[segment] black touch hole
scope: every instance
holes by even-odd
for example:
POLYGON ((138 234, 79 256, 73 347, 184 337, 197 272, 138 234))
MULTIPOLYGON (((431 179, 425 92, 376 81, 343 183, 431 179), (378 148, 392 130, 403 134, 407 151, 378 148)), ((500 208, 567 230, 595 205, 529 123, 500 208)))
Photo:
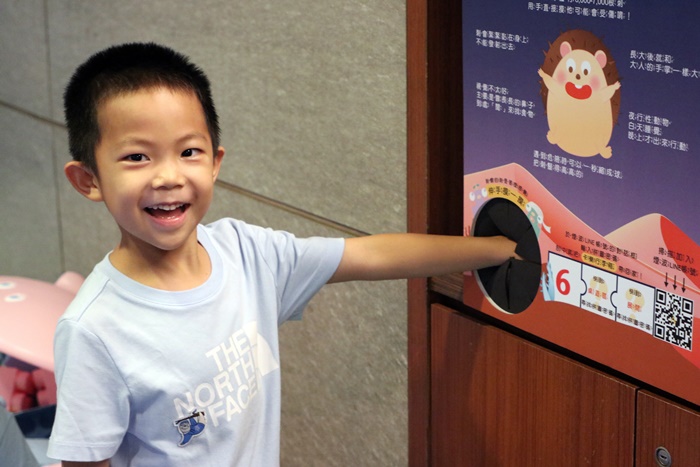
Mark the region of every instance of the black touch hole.
POLYGON ((526 310, 534 300, 539 290, 541 270, 541 257, 537 235, 527 215, 518 205, 506 199, 500 198, 494 198, 483 205, 475 219, 473 229, 473 236, 488 236, 503 235, 517 243, 516 252, 525 260, 518 260, 512 259, 499 266, 481 269, 476 271, 476 276, 486 294, 503 311, 515 314, 526 310))

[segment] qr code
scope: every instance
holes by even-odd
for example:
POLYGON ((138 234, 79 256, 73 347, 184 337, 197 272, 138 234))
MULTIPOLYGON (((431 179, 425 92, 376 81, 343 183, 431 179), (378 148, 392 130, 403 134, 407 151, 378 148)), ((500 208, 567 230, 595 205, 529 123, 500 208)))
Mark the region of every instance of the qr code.
POLYGON ((687 299, 678 295, 657 289, 655 297, 654 320, 654 336, 667 342, 687 350, 692 350, 693 318, 693 301, 687 299))

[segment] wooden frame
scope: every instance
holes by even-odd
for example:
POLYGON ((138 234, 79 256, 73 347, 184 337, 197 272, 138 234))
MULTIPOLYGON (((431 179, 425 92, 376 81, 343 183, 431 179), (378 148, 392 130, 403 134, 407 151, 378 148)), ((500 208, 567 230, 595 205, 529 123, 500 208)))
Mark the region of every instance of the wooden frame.
MULTIPOLYGON (((407 33, 407 86, 408 228, 409 232, 460 235, 462 231, 462 155, 463 150, 461 16, 461 0, 408 0, 406 5, 407 33)), ((409 466, 430 465, 430 324, 429 305, 431 298, 427 280, 409 280, 408 293, 408 378, 409 428, 409 466)))

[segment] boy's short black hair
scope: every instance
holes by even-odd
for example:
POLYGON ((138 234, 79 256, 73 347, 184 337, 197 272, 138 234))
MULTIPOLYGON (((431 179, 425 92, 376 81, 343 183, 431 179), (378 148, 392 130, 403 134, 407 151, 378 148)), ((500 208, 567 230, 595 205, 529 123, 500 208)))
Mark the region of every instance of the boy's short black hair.
POLYGON ((100 130, 97 119, 97 111, 99 104, 108 98, 121 94, 153 87, 164 87, 176 90, 191 91, 196 95, 202 106, 215 153, 220 141, 220 132, 218 119, 211 93, 210 83, 204 72, 185 56, 167 47, 153 43, 128 43, 108 48, 93 55, 76 69, 64 92, 64 108, 69 140, 69 150, 74 160, 81 162, 97 175, 95 150, 100 138, 100 130))

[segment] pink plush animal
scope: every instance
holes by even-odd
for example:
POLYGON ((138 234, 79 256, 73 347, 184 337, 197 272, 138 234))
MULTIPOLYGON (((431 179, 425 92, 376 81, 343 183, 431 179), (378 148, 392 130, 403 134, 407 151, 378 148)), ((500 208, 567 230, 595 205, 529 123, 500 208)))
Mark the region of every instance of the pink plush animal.
POLYGON ((73 298, 83 281, 83 277, 73 272, 65 272, 54 284, 27 278, 0 275, 0 352, 27 363, 31 366, 53 371, 53 338, 57 321, 73 298))

